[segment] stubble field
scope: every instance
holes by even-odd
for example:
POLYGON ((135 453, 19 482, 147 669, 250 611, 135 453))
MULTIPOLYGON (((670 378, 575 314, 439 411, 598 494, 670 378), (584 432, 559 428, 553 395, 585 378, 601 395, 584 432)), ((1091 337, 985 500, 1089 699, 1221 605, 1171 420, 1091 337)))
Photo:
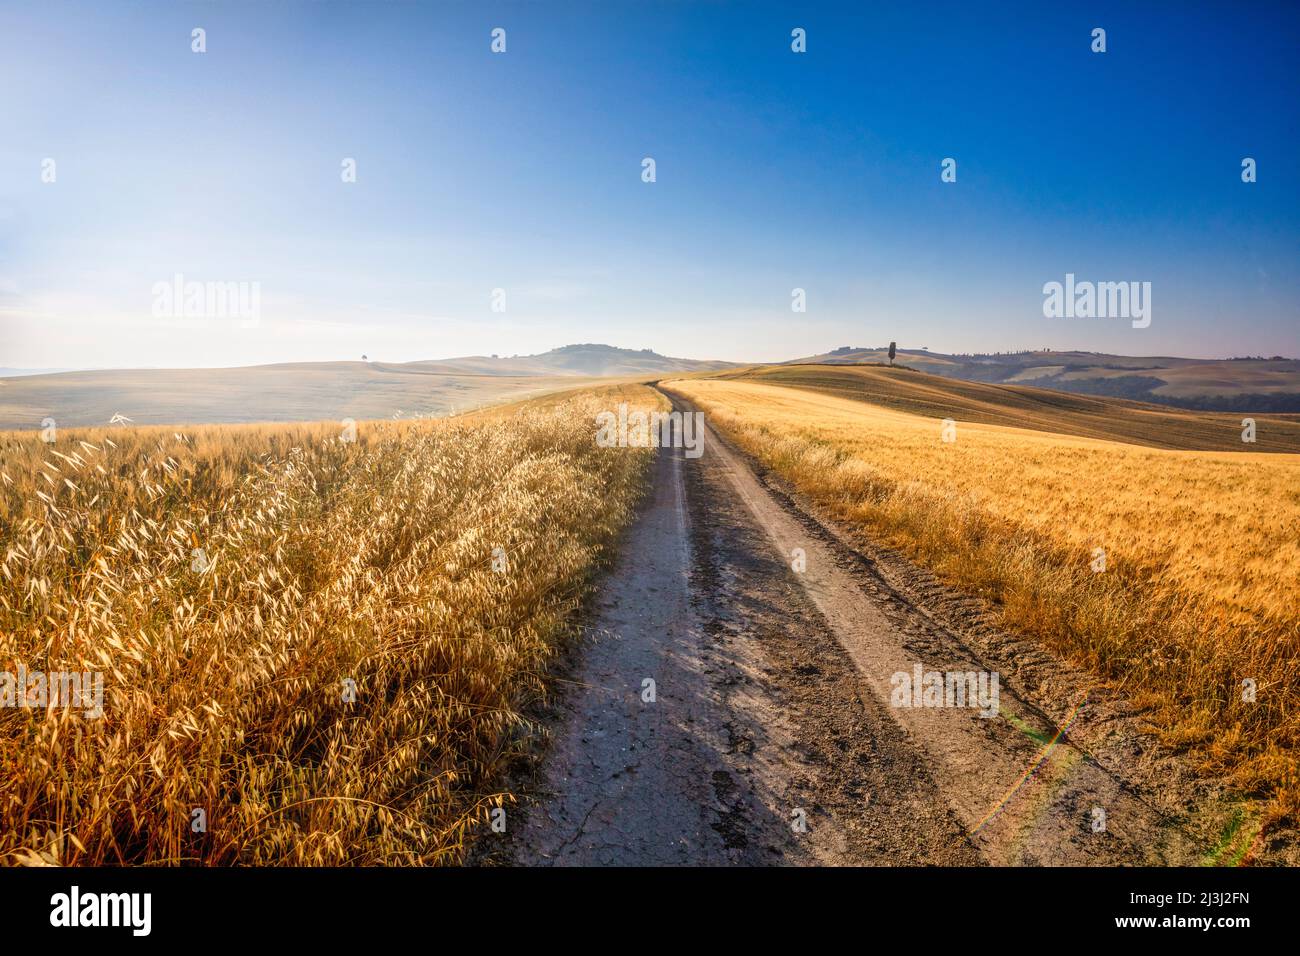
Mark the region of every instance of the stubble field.
MULTIPOLYGON (((665 386, 703 408, 711 424, 843 521, 866 529, 932 568, 946 580, 990 600, 1006 624, 1032 635, 1111 680, 1143 708, 1168 742, 1191 753, 1207 772, 1226 775, 1242 793, 1261 798, 1270 819, 1296 818, 1300 805, 1296 752, 1300 737, 1300 456, 1285 453, 1175 450, 1066 434, 1086 426, 1063 416, 1059 432, 1041 411, 1034 429, 984 423, 997 409, 964 415, 961 394, 943 402, 944 382, 902 370, 883 371, 874 387, 847 399, 842 392, 713 379, 678 380, 665 386), (917 404, 916 385, 929 387, 924 414, 899 409, 917 404), (954 407, 952 441, 943 441, 943 410, 954 407)), ((1114 403, 1110 423, 1085 425, 1120 435, 1152 428, 1150 420, 1114 403)), ((1195 442, 1222 426, 1189 415, 1177 427, 1195 442)), ((1012 420, 1021 410, 1002 410, 1012 420)))

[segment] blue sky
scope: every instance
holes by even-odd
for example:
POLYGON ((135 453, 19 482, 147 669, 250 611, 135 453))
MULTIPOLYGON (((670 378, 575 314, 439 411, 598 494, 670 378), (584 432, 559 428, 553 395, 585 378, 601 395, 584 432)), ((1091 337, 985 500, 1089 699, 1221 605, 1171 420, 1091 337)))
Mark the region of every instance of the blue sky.
POLYGON ((360 357, 396 360, 538 352, 570 342, 596 341, 693 357, 776 361, 854 343, 972 352, 1045 347, 1156 355, 1300 354, 1299 11, 1284 4, 888 4, 233 2, 77 4, 9 1, 0 14, 0 367, 229 365, 360 357), (198 324, 152 315, 152 288, 180 272, 187 280, 259 282, 262 314, 252 329, 221 318, 198 324), (1070 273, 1090 281, 1150 281, 1153 321, 1044 318, 1042 285, 1070 273), (1241 183, 1241 159, 1258 161, 1258 183, 1241 183), (1092 28, 1107 29, 1107 53, 1090 52, 1092 28), (191 28, 207 30, 207 53, 191 53, 191 28), (507 53, 490 52, 492 28, 507 30, 507 53), (357 183, 340 181, 342 158, 357 159, 357 183), (807 53, 790 51, 792 28, 807 30, 807 53), (957 183, 940 182, 943 158, 957 160, 957 183), (642 158, 655 158, 657 182, 641 182, 642 158), (790 311, 794 287, 806 289, 807 312, 790 311), (491 311, 492 289, 506 289, 506 312, 491 311), (41 182, 43 159, 56 160, 57 181, 41 182))

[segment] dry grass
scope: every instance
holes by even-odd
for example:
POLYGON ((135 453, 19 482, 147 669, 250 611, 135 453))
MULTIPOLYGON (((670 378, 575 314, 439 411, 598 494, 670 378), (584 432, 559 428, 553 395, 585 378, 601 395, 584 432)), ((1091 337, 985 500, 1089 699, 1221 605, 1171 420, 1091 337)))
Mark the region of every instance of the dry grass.
POLYGON ((0 859, 10 863, 403 864, 456 862, 492 807, 512 799, 498 790, 502 766, 522 745, 524 706, 545 692, 544 671, 570 630, 565 626, 645 484, 649 451, 596 447, 594 412, 622 399, 649 406, 661 400, 646 388, 629 386, 612 395, 580 397, 448 422, 360 423, 356 443, 341 442, 337 425, 114 429, 61 434, 52 447, 31 433, 0 435, 0 669, 105 672, 105 717, 91 720, 67 707, 0 710, 0 859), (192 832, 193 809, 207 812, 207 832, 192 832), (504 548, 509 570, 493 571, 494 547, 504 548), (343 700, 347 678, 356 681, 355 703, 343 700), (208 571, 194 570, 198 547, 208 556, 208 571))
POLYGON ((941 441, 941 421, 802 389, 726 381, 692 380, 670 386, 698 403, 713 424, 840 519, 864 527, 918 558, 947 580, 994 601, 1008 625, 1035 635, 1117 683, 1150 712, 1167 740, 1194 752, 1208 772, 1227 773, 1244 793, 1268 798, 1271 817, 1300 817, 1300 781, 1296 758, 1300 731, 1300 456, 1286 454, 1172 451, 959 420, 954 444, 941 441), (1089 565, 1098 546, 1107 552, 1106 572, 1095 574, 1089 565), (1242 680, 1257 681, 1257 702, 1243 701, 1242 680))

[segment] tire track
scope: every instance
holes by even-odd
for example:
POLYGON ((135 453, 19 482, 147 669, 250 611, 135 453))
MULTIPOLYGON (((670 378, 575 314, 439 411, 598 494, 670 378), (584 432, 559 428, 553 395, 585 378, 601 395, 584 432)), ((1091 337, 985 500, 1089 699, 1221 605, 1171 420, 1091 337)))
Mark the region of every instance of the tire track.
POLYGON ((763 548, 763 532, 727 490, 722 472, 661 448, 655 468, 653 496, 632 527, 606 580, 590 626, 596 637, 582 649, 571 689, 561 694, 550 748, 539 769, 536 797, 510 841, 509 859, 522 865, 749 865, 975 863, 980 861, 906 737, 874 699, 862 694, 858 675, 786 568, 763 548), (655 680, 655 702, 643 700, 645 679, 655 680))

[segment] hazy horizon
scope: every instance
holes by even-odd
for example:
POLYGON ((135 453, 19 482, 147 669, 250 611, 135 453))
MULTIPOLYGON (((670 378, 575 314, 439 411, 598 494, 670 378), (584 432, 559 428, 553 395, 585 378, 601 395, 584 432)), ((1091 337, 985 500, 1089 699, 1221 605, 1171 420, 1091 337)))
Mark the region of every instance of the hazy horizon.
MULTIPOLYGON (((390 359, 382 356, 340 357, 310 360, 281 360, 252 363, 247 365, 199 364, 178 366, 152 365, 109 366, 105 365, 56 368, 32 368, 0 366, 0 377, 14 374, 58 374, 76 372, 148 370, 171 371, 190 369, 226 369, 270 365, 325 364, 356 362, 395 364, 448 361, 459 359, 492 358, 504 359, 537 357, 572 345, 592 345, 638 352, 647 349, 664 358, 727 362, 743 365, 770 364, 761 360, 736 359, 713 355, 690 355, 666 353, 652 346, 622 346, 601 342, 587 343, 565 343, 537 353, 480 353, 405 359, 390 359)), ((1153 359, 1168 358, 1225 361, 1233 359, 1280 359, 1293 361, 1300 360, 1297 355, 1239 355, 1199 356, 1164 354, 1129 355, 1093 352, 1086 350, 1052 349, 1052 353, 1078 352, 1138 359, 1148 358, 1153 359)), ((955 352, 940 348, 926 348, 898 345, 898 352, 924 352, 939 355, 987 355, 1037 353, 1044 349, 1010 349, 985 352, 955 352)), ((884 349, 889 343, 855 343, 832 346, 802 355, 773 360, 778 363, 829 353, 848 344, 857 349, 884 349)))

